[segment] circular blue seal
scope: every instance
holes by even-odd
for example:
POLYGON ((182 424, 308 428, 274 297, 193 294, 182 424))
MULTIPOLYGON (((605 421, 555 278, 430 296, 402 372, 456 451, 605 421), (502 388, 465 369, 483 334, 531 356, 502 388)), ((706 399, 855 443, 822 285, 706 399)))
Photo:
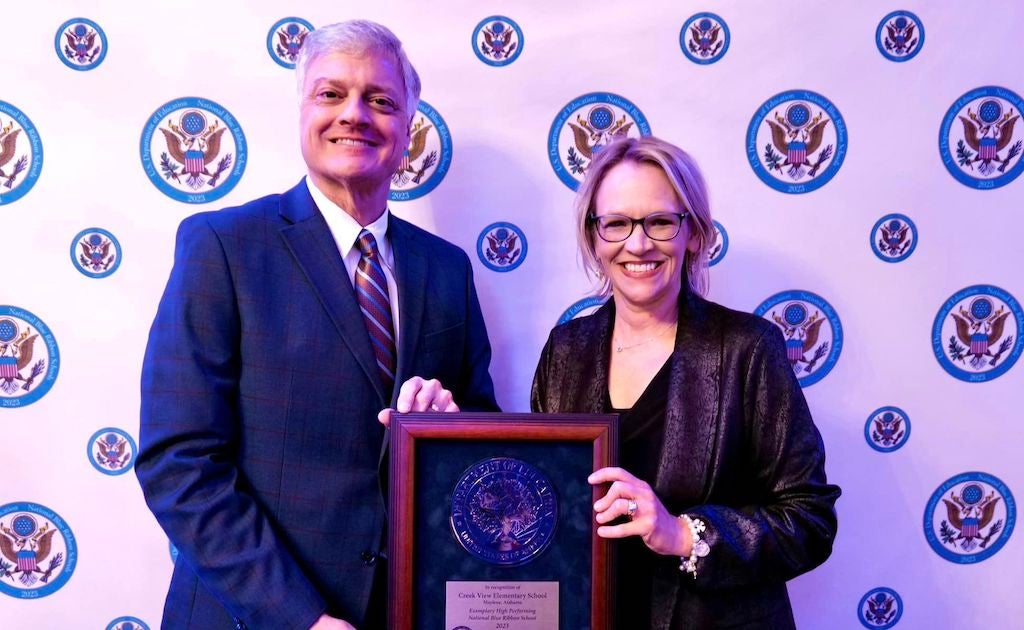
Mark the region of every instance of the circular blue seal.
POLYGON ((18 200, 31 190, 39 178, 43 162, 43 148, 37 130, 29 118, 20 110, 6 101, 0 100, 0 205, 18 200))
POLYGON ((902 409, 894 406, 884 406, 875 410, 868 416, 864 430, 865 438, 869 446, 879 452, 888 453, 899 449, 908 441, 911 431, 911 425, 909 417, 902 409))
POLYGON ((884 587, 876 587, 865 594, 858 605, 858 618, 865 627, 874 630, 882 630, 893 627, 901 618, 903 611, 903 601, 897 592, 890 588, 884 587))
POLYGON ((934 353, 939 363, 950 375, 967 382, 985 382, 1001 376, 1013 366, 1024 350, 1024 343, 1020 336, 1024 326, 1024 314, 1018 301, 1003 289, 990 285, 973 285, 957 292, 942 305, 933 323, 931 339, 934 353))
POLYGON ((107 427, 97 431, 92 435, 87 443, 87 454, 91 464, 100 472, 107 475, 116 476, 124 474, 132 469, 138 450, 137 444, 132 436, 121 428, 107 427))
POLYGON ((506 66, 514 62, 522 52, 524 44, 524 37, 521 29, 516 22, 505 16, 495 15, 481 20, 474 29, 471 44, 478 59, 487 65, 497 67, 506 66))
POLYGON ((225 109, 213 101, 196 97, 185 97, 165 103, 150 116, 141 136, 140 151, 143 168, 152 183, 168 197, 181 202, 195 204, 212 202, 222 198, 234 188, 244 172, 247 160, 247 145, 243 131, 233 116, 225 109))
POLYGON ((548 152, 551 165, 559 179, 572 190, 576 190, 584 177, 587 167, 595 154, 616 138, 625 137, 650 136, 651 129, 644 114, 630 101, 615 94, 604 92, 595 92, 580 96, 564 106, 552 123, 548 138, 548 152))
POLYGON ((875 223, 869 238, 872 250, 879 259, 888 263, 897 263, 907 259, 917 247, 918 233, 916 226, 910 218, 902 214, 892 213, 884 216, 875 223))
POLYGON ((817 93, 805 90, 792 90, 772 96, 762 104, 752 118, 748 127, 746 144, 748 160, 757 177, 773 189, 790 194, 808 193, 822 187, 834 177, 841 167, 847 153, 848 143, 845 123, 839 111, 829 100, 817 93))
POLYGON ((1006 185, 1018 177, 1024 169, 1024 162, 1021 157, 1024 146, 1024 125, 1016 124, 1024 105, 1024 99, 1012 91, 1002 87, 986 86, 966 92, 947 111, 939 131, 939 145, 940 155, 949 173, 961 183, 974 189, 993 189, 1006 185))
POLYGON ((77 565, 77 544, 72 530, 60 516, 45 506, 29 502, 15 502, 0 505, 0 534, 4 539, 4 552, 0 557, 0 593, 19 599, 32 599, 48 596, 63 587, 71 577, 77 565))
POLYGON ((60 363, 58 345, 52 333, 43 321, 30 312, 15 306, 0 305, 0 408, 15 408, 32 404, 47 394, 52 387, 58 375, 60 363))
POLYGON ((113 620, 107 625, 106 630, 151 630, 145 622, 138 618, 133 616, 122 616, 113 620))
POLYGON ((726 256, 729 246, 729 236, 723 225, 717 221, 713 220, 713 224, 715 239, 708 251, 708 266, 712 267, 718 264, 726 256))
POLYGON ((841 353, 843 341, 842 325, 839 318, 831 305, 818 295, 807 291, 792 290, 778 293, 765 300, 755 309, 754 314, 775 323, 784 334, 787 356, 802 388, 818 382, 833 369, 841 353))
POLYGON ((947 560, 959 564, 971 564, 983 561, 1000 550, 1012 534, 1016 519, 1015 500, 1008 487, 995 476, 982 472, 965 472, 943 482, 930 497, 924 513, 924 533, 929 544, 938 555, 947 560))
POLYGON ((720 16, 709 12, 701 12, 692 16, 685 21, 680 31, 679 40, 681 50, 690 61, 700 65, 706 65, 714 63, 724 57, 728 50, 731 42, 731 35, 727 24, 720 16))
POLYGON ((925 37, 925 30, 922 22, 914 13, 903 10, 897 10, 886 15, 879 23, 876 30, 876 44, 880 53, 887 59, 894 62, 903 62, 908 61, 916 56, 924 45, 925 37))
POLYGON ((545 550, 552 540, 556 525, 558 508, 555 490, 547 476, 536 467, 517 459, 502 457, 483 459, 469 467, 458 480, 452 493, 450 523, 454 537, 465 550, 473 556, 488 563, 501 566, 518 566, 532 561, 545 550))
POLYGON ((397 171, 393 176, 389 196, 390 201, 407 201, 420 198, 432 191, 445 177, 451 165, 453 149, 451 136, 447 125, 439 113, 427 103, 421 100, 417 108, 420 116, 414 116, 410 131, 410 145, 397 171))
POLYGON ((303 18, 293 17, 286 17, 274 23, 268 31, 266 42, 268 54, 278 65, 287 69, 294 69, 305 38, 315 28, 312 24, 303 18))
POLYGON ((94 69, 102 63, 107 53, 107 38, 102 28, 95 22, 85 18, 72 18, 62 24, 57 30, 54 42, 55 49, 58 57, 65 66, 78 71, 86 71, 94 69))
POLYGON ((507 272, 518 268, 526 258, 528 247, 527 240, 523 231, 513 224, 506 222, 496 222, 485 227, 478 237, 477 246, 477 252, 481 261, 487 268, 497 272, 507 272))
POLYGON ((560 316, 556 325, 561 325, 584 314, 588 315, 606 303, 609 298, 600 296, 588 296, 570 305, 560 316))
POLYGON ((114 273, 121 264, 122 254, 120 243, 113 234, 101 228, 88 228, 78 233, 71 242, 70 255, 72 262, 77 270, 87 277, 95 279, 104 278, 114 273))

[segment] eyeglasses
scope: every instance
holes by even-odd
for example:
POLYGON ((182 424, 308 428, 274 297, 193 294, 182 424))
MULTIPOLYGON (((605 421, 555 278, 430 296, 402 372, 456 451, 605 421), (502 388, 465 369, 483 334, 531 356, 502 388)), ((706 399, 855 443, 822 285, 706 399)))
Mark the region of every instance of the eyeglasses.
POLYGON ((677 236, 681 228, 682 223, 691 213, 669 213, 653 213, 642 218, 636 219, 624 215, 612 214, 599 216, 589 215, 587 221, 596 225, 598 237, 607 242, 621 242, 627 240, 632 234, 637 225, 641 225, 644 232, 648 238, 658 241, 666 241, 671 240, 677 236))

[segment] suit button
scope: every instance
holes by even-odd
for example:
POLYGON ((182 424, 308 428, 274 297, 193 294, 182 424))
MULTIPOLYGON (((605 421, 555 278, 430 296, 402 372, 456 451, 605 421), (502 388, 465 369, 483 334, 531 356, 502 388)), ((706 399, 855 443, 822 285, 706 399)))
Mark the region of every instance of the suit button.
POLYGON ((378 554, 369 550, 365 550, 359 555, 365 566, 374 566, 376 563, 378 558, 378 554))

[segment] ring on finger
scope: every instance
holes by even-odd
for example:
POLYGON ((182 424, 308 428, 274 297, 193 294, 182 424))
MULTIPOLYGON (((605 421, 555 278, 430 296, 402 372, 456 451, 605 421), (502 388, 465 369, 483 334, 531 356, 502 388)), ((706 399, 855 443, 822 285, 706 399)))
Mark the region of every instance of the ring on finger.
POLYGON ((627 499, 627 505, 626 516, 632 521, 638 509, 638 505, 634 499, 627 499))

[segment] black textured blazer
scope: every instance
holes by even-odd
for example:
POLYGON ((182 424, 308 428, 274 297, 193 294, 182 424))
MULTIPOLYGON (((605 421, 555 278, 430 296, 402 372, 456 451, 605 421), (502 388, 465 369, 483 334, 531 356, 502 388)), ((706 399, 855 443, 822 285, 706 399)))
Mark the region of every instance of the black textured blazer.
MULTIPOLYGON (((664 435, 653 488, 669 512, 702 519, 708 526, 703 538, 711 544, 711 553, 698 561, 697 579, 679 570, 679 558, 666 556, 656 572, 652 597, 653 628, 793 628, 794 622, 784 582, 821 564, 830 555, 837 526, 834 505, 841 489, 826 482, 823 445, 787 357, 781 332, 767 320, 720 306, 684 291, 680 299, 679 320, 671 369, 664 435)), ((614 313, 614 299, 592 315, 573 320, 553 329, 542 352, 533 383, 531 406, 535 412, 605 413, 608 396, 607 380, 614 313)))

